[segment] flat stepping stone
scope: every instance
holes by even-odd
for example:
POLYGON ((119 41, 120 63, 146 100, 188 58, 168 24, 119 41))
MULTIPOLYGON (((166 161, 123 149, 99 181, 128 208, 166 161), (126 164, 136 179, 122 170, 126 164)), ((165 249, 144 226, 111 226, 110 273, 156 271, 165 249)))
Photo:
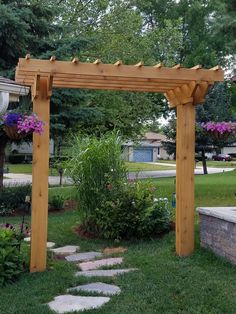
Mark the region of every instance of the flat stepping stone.
POLYGON ((88 261, 102 256, 102 253, 98 252, 84 252, 86 253, 81 253, 75 254, 68 256, 65 257, 66 260, 72 262, 88 261))
POLYGON ((52 248, 56 245, 55 244, 54 242, 47 242, 47 248, 51 249, 52 248))
POLYGON ((67 288, 67 292, 73 292, 73 291, 77 292, 82 291, 96 293, 107 295, 115 295, 120 293, 121 291, 121 290, 118 286, 114 285, 107 284, 100 282, 97 282, 93 283, 82 285, 68 289, 67 288))
POLYGON ((87 297, 68 295, 62 295, 54 298, 55 299, 47 304, 50 308, 50 309, 58 313, 64 313, 76 311, 80 311, 98 308, 106 303, 111 299, 108 297, 87 297))
POLYGON ((53 249, 51 249, 52 252, 56 254, 55 255, 63 256, 73 254, 75 253, 80 249, 79 246, 75 246, 69 245, 67 246, 61 247, 53 249))
POLYGON ((117 257, 119 258, 110 258, 93 261, 86 262, 80 263, 78 265, 82 271, 93 270, 97 269, 104 266, 111 266, 115 265, 120 264, 123 262, 123 258, 121 257, 117 257))
POLYGON ((114 254, 119 253, 117 254, 121 253, 125 253, 127 250, 127 248, 123 247, 108 247, 104 249, 103 252, 105 254, 114 254))
MULTIPOLYGON (((54 242, 47 242, 47 248, 51 249, 52 248, 56 245, 55 244, 54 242)), ((25 240, 24 241, 28 243, 30 243, 31 239, 31 237, 27 237, 23 239, 25 240)))
POLYGON ((112 277, 116 275, 120 275, 126 273, 137 270, 136 268, 131 268, 127 269, 121 269, 103 270, 98 270, 82 271, 76 272, 75 276, 77 277, 81 276, 88 277, 112 277))

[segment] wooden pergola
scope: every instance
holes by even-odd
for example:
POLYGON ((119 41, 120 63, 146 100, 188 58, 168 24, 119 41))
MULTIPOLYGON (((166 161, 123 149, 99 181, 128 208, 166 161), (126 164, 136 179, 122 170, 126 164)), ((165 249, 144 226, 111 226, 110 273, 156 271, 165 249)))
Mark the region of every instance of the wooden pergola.
POLYGON ((16 71, 16 82, 31 86, 33 105, 33 111, 46 123, 44 133, 40 135, 34 134, 33 139, 32 219, 31 228, 31 261, 30 268, 31 272, 44 271, 46 266, 47 247, 46 249, 48 221, 48 181, 49 159, 49 132, 50 110, 50 98, 52 94, 52 88, 71 88, 150 92, 159 92, 164 94, 168 101, 170 108, 176 107, 177 111, 176 186, 176 251, 179 256, 187 256, 194 250, 194 177, 195 155, 195 105, 202 103, 210 85, 215 82, 224 80, 224 73, 219 66, 209 69, 202 69, 200 65, 189 68, 181 68, 179 64, 171 68, 165 67, 160 63, 153 66, 144 66, 142 61, 135 65, 123 65, 121 60, 113 64, 103 64, 100 59, 92 63, 82 63, 75 57, 71 62, 63 61, 56 61, 54 56, 49 60, 30 59, 28 54, 25 59, 20 58, 16 71))

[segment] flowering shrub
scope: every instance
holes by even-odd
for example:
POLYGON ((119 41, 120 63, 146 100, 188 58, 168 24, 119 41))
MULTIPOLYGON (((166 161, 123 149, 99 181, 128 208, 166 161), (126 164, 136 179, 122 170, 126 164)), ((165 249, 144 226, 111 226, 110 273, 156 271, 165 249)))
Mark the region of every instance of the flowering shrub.
POLYGON ((201 123, 201 125, 202 129, 210 133, 215 134, 217 133, 221 135, 226 134, 234 134, 236 130, 236 123, 229 121, 231 122, 215 122, 209 121, 211 122, 201 123))
POLYGON ((93 138, 79 137, 74 140, 71 156, 66 163, 66 167, 74 181, 78 194, 78 200, 81 219, 82 224, 79 226, 83 233, 98 236, 103 238, 112 239, 146 238, 160 233, 166 230, 170 227, 170 214, 166 204, 153 200, 156 192, 155 186, 145 182, 142 183, 134 180, 127 180, 127 170, 121 156, 122 148, 122 141, 118 135, 113 133, 113 134, 99 138, 101 139, 93 138))
POLYGON ((23 270, 23 259, 21 254, 18 249, 19 245, 19 235, 13 225, 7 224, 4 225, 0 226, 0 287, 6 284, 6 283, 15 281, 23 270))
POLYGON ((22 134, 29 134, 34 132, 40 134, 42 134, 43 130, 43 122, 39 120, 36 114, 26 115, 24 115, 20 113, 12 112, 8 112, 2 116, 3 125, 10 127, 16 126, 17 128, 17 133, 22 134))
POLYGON ((170 230, 171 214, 166 200, 158 199, 154 199, 155 186, 145 182, 135 181, 130 183, 126 183, 121 189, 110 189, 110 197, 105 200, 97 209, 93 217, 99 236, 109 239, 120 239, 145 238, 159 235, 160 233, 170 230))

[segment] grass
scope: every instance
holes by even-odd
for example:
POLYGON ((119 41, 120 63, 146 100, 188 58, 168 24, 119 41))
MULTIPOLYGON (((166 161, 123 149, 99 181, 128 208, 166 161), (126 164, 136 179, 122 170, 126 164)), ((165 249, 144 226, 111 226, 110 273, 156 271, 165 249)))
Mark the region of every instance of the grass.
MULTIPOLYGON (((207 161, 207 165, 208 167, 225 168, 236 168, 236 161, 226 162, 228 161, 217 161, 209 160, 207 161)), ((158 163, 167 163, 176 164, 176 161, 174 160, 158 160, 158 163)), ((196 165, 201 167, 202 166, 202 162, 200 160, 196 165)))
MULTIPOLYGON (((230 161, 232 162, 224 161, 216 161, 211 160, 207 161, 207 166, 210 167, 214 167, 218 168, 216 167, 223 168, 236 168, 236 161, 230 161)), ((200 162, 199 162, 196 164, 200 166, 203 164, 200 162)))
MULTIPOLYGON (((128 250, 124 255, 124 267, 138 267, 138 271, 111 279, 97 278, 95 280, 117 284, 123 292, 118 296, 112 297, 109 303, 98 310, 86 311, 86 313, 107 314, 151 314, 155 313, 178 314, 234 314, 236 310, 236 267, 227 262, 208 251, 200 248, 198 234, 199 234, 198 225, 196 219, 196 249, 190 257, 184 258, 177 257, 174 252, 175 236, 173 232, 160 239, 155 239, 144 241, 123 242, 116 244, 109 241, 97 240, 85 240, 78 237, 72 230, 72 226, 78 222, 78 215, 76 211, 69 211, 49 215, 49 239, 59 245, 71 244, 80 245, 81 251, 90 250, 101 250, 107 246, 118 245, 126 246, 128 250)), ((19 281, 2 289, 0 295, 0 314, 53 314, 44 304, 52 300, 54 296, 64 294, 68 287, 93 281, 92 279, 78 278, 73 277, 77 266, 61 261, 51 261, 49 270, 43 273, 32 274, 26 273, 22 275, 19 281)), ((236 171, 225 173, 196 177, 196 206, 231 205, 235 204, 236 171)), ((174 189, 174 178, 162 178, 152 180, 157 186, 157 195, 170 197, 174 189)), ((76 191, 71 187, 64 188, 50 188, 50 195, 60 193, 67 195, 76 191)), ((19 222, 19 217, 12 217, 11 222, 19 222)), ((4 222, 9 221, 9 218, 1 218, 0 221, 4 222)))
MULTIPOLYGON (((18 173, 27 174, 32 174, 32 164, 6 164, 6 168, 7 166, 9 170, 9 173, 13 173, 18 174, 18 173)), ((58 176, 58 172, 55 168, 49 170, 49 175, 58 176)))
POLYGON ((126 162, 126 165, 128 169, 128 171, 132 172, 147 171, 151 171, 166 170, 170 170, 175 168, 171 166, 168 166, 154 164, 141 162, 140 162, 126 162))

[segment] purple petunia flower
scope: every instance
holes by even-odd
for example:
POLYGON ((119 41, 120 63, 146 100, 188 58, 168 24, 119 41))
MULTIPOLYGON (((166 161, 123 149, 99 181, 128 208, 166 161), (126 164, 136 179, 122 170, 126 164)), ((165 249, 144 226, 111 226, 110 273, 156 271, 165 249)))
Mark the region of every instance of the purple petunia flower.
POLYGON ((20 113, 8 112, 2 118, 3 121, 5 125, 9 127, 13 127, 15 124, 17 127, 17 132, 20 133, 29 134, 34 132, 40 134, 42 134, 43 130, 43 127, 44 123, 38 119, 37 115, 35 114, 28 115, 24 115, 20 113))
POLYGON ((236 130, 236 123, 229 121, 231 122, 215 122, 209 121, 211 122, 201 123, 201 128, 210 133, 214 133, 216 132, 222 135, 227 133, 230 134, 234 134, 236 130))

